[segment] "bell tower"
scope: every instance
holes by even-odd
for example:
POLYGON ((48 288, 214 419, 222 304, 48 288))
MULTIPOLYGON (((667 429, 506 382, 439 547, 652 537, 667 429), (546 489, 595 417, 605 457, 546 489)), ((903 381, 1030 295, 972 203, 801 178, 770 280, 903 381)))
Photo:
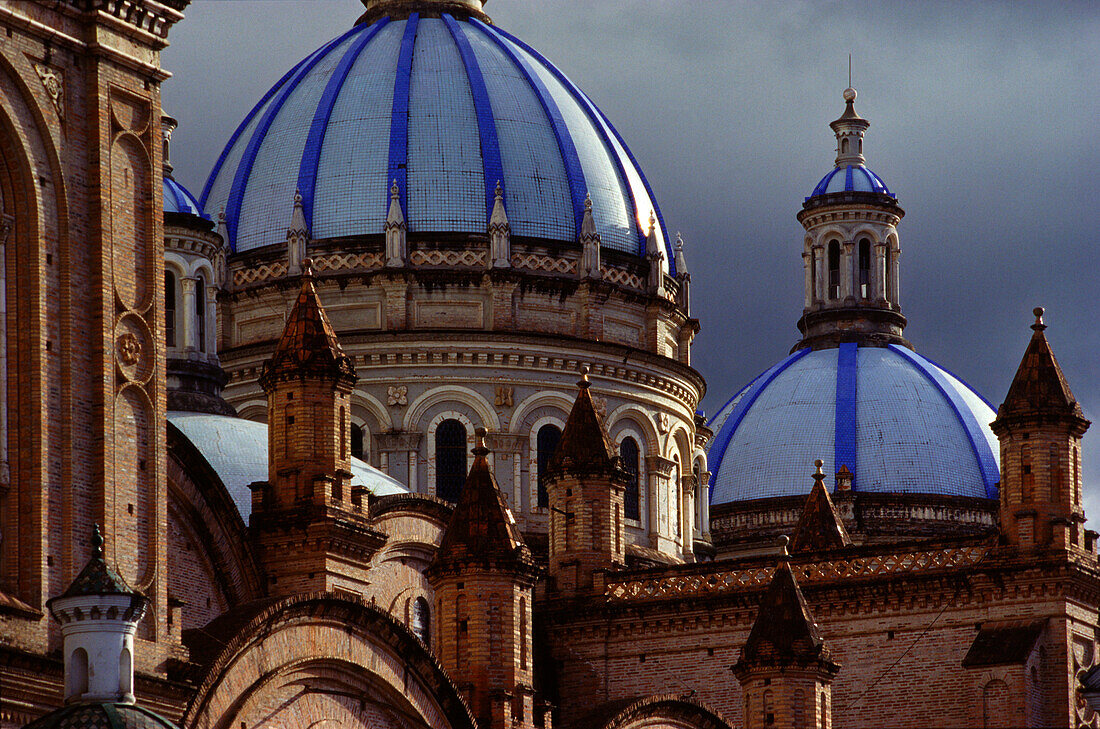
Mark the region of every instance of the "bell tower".
POLYGON ((883 181, 865 165, 864 135, 871 124, 853 109, 857 92, 850 87, 844 91, 845 109, 841 116, 830 124, 837 140, 835 166, 816 186, 797 217, 805 230, 803 251, 804 271, 804 312, 797 325, 803 336, 793 350, 809 347, 816 349, 833 347, 845 341, 867 346, 884 346, 892 343, 910 347, 902 332, 907 322, 901 312, 899 293, 899 248, 897 226, 905 213, 883 181))

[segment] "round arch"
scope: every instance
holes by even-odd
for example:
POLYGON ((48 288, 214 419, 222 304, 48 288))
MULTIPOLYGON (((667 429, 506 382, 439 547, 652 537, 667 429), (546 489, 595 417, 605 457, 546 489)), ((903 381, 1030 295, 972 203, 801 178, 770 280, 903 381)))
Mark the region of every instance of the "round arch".
POLYGON ((211 665, 201 685, 187 707, 180 725, 200 729, 229 729, 241 725, 288 725, 309 726, 325 716, 360 720, 367 725, 384 727, 425 726, 458 729, 476 729, 468 706, 438 662, 406 627, 386 612, 363 601, 330 593, 316 593, 283 599, 260 611, 231 639, 211 665))
POLYGON ((651 416, 635 404, 628 403, 621 406, 608 415, 605 422, 609 423, 608 430, 614 439, 615 432, 621 425, 623 420, 627 420, 636 425, 645 441, 644 455, 656 455, 660 453, 659 439, 656 425, 651 416))
POLYGON ((543 407, 548 407, 560 410, 563 414, 562 421, 566 419, 574 404, 575 400, 562 392, 544 391, 530 395, 518 403, 509 422, 509 432, 513 434, 522 434, 526 429, 523 422, 529 413, 543 407))
POLYGON ((624 707, 620 705, 600 712, 611 717, 591 724, 602 729, 732 729, 718 711, 693 698, 669 694, 652 696, 633 701, 624 707))
POLYGON ((465 405, 474 411, 485 427, 495 432, 500 432, 500 423, 496 413, 485 398, 479 393, 466 387, 448 385, 434 388, 427 391, 410 404, 403 422, 403 429, 407 431, 422 432, 419 426, 427 411, 434 406, 451 402, 465 405))

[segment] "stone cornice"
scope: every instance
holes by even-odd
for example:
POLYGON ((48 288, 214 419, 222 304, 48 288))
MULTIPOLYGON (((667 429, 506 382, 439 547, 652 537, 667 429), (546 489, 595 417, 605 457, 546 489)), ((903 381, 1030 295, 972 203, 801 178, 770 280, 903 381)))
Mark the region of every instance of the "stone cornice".
MULTIPOLYGON (((446 366, 471 366, 533 369, 562 372, 574 378, 581 364, 589 364, 592 379, 603 378, 646 386, 662 391, 693 410, 705 392, 705 382, 696 370, 671 359, 625 346, 555 335, 477 331, 451 331, 419 330, 411 332, 382 331, 378 332, 341 333, 340 338, 345 350, 351 355, 360 378, 360 386, 371 379, 371 368, 446 366), (513 346, 526 344, 553 346, 560 351, 575 343, 575 351, 554 356, 537 353, 513 346), (359 354, 357 345, 373 340, 387 344, 386 350, 359 354), (485 346, 494 343, 510 345, 508 351, 485 346), (631 359, 651 366, 644 369, 630 364, 631 359), (421 342, 424 348, 413 349, 421 342), (657 373, 666 372, 678 378, 657 373)), ((221 353, 222 362, 252 359, 251 363, 228 371, 229 383, 245 382, 257 378, 275 343, 271 341, 230 349, 221 353)))

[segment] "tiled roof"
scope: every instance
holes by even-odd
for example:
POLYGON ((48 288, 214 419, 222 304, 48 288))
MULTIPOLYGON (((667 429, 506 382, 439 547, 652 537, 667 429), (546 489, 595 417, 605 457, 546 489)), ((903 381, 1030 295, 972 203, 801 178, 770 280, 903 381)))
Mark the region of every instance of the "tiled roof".
POLYGON ((579 391, 568 417, 556 450, 550 461, 548 470, 553 472, 565 469, 576 471, 606 471, 612 467, 615 450, 592 401, 587 374, 586 371, 582 380, 578 383, 579 391))
POLYGON ((841 344, 839 348, 797 351, 758 377, 726 404, 710 422, 716 433, 709 448, 713 504, 805 493, 806 465, 821 457, 831 474, 844 465, 853 473, 852 488, 854 492, 917 493, 996 498, 999 478, 999 444, 989 425, 996 416, 990 406, 964 382, 908 348, 895 345, 876 347, 841 344))
POLYGON ((266 363, 259 383, 266 388, 277 379, 309 376, 331 377, 355 382, 357 378, 351 360, 344 352, 314 288, 312 275, 308 260, 303 262, 302 284, 299 294, 271 360, 266 363))
POLYGON ((739 665, 780 665, 792 663, 806 663, 829 660, 829 652, 820 634, 788 563, 784 561, 779 564, 759 608, 758 614, 741 653, 739 665))
POLYGON ((128 585, 121 575, 106 562, 104 555, 104 541, 97 524, 93 536, 93 556, 70 586, 59 598, 65 598, 86 595, 119 595, 136 596, 140 594, 128 585))
POLYGON ((236 252, 283 242, 294 192, 301 189, 308 226, 315 239, 381 234, 388 211, 390 186, 395 182, 409 233, 486 233, 499 181, 512 235, 572 243, 579 239, 585 195, 591 195, 596 226, 604 247, 643 256, 650 213, 656 214, 656 235, 671 269, 673 253, 654 194, 629 149, 598 107, 552 63, 498 26, 457 16, 423 17, 414 12, 407 18, 359 24, 301 61, 265 95, 233 134, 211 173, 201 197, 201 206, 212 214, 225 209, 229 242, 236 252))
MULTIPOLYGON (((493 476, 487 460, 488 450, 480 441, 474 452, 474 460, 436 556, 435 563, 440 564, 473 560, 485 560, 495 563, 512 560, 530 563, 530 557, 512 513, 506 504, 493 476)), ((479 441, 485 432, 479 429, 479 441)))
POLYGON ((1038 322, 1032 327, 1034 332, 1005 399, 998 411, 998 417, 1041 414, 1082 417, 1081 407, 1073 395, 1044 334, 1045 326, 1041 322, 1041 309, 1036 309, 1038 322))

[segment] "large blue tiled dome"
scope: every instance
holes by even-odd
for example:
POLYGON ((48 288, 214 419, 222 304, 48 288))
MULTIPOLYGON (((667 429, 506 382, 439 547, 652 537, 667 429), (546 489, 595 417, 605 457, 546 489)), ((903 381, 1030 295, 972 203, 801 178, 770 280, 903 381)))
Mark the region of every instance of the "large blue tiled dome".
POLYGON ((797 351, 755 379, 725 405, 709 424, 716 434, 709 452, 713 504, 808 493, 813 460, 823 458, 828 473, 845 464, 854 475, 852 490, 860 492, 917 493, 996 498, 999 475, 998 443, 989 426, 996 414, 989 404, 958 378, 903 346, 862 347, 853 343, 830 349, 797 351))
POLYGON ((301 190, 307 223, 315 239, 382 233, 388 208, 390 185, 396 180, 409 233, 486 233, 497 181, 501 183, 512 236, 567 242, 578 241, 586 194, 591 195, 596 226, 604 247, 642 255, 651 213, 657 217, 656 232, 671 264, 672 257, 654 196, 628 148, 602 113, 562 72, 514 36, 474 18, 422 17, 415 13, 404 19, 360 24, 299 62, 265 96, 235 131, 208 179, 200 202, 209 215, 225 210, 230 243, 237 252, 284 241, 295 189, 301 190))

